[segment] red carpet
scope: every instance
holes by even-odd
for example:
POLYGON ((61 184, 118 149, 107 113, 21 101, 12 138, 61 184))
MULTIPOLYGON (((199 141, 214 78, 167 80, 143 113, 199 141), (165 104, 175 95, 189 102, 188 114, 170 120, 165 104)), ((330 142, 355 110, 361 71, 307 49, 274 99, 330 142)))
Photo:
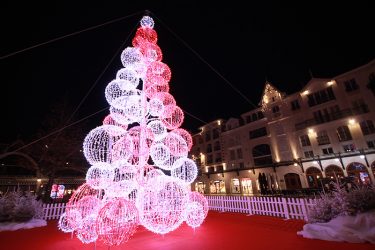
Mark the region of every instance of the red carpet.
MULTIPOLYGON (((246 216, 245 214, 229 213, 219 213, 210 211, 206 220, 200 227, 194 230, 184 224, 177 230, 164 236, 154 234, 141 227, 129 241, 119 246, 109 248, 112 250, 122 249, 135 250, 181 250, 194 249, 215 250, 224 249, 281 250, 288 249, 297 250, 301 249, 316 250, 374 250, 375 246, 370 244, 360 244, 331 242, 307 239, 297 235, 297 231, 301 230, 304 222, 297 220, 284 220, 276 217, 256 216, 246 216)), ((70 234, 66 234, 58 230, 56 221, 49 221, 47 227, 21 230, 0 232, 0 249, 9 250, 16 250, 35 249, 42 250, 49 249, 53 250, 94 249, 94 244, 83 244, 74 236, 72 240, 70 234)), ((108 250, 108 247, 98 242, 96 248, 98 250, 108 250)))

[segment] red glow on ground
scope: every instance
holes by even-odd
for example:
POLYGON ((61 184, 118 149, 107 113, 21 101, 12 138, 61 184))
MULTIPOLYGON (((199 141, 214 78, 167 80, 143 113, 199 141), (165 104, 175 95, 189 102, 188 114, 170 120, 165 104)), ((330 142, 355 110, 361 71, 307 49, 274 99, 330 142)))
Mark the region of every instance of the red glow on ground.
MULTIPOLYGON (((304 222, 299 220, 284 220, 280 218, 263 216, 246 216, 245 214, 233 213, 220 213, 210 211, 205 222, 198 228, 195 231, 185 224, 176 230, 164 236, 158 235, 148 231, 140 226, 138 230, 128 242, 118 246, 109 248, 112 250, 122 249, 135 250, 179 250, 196 249, 213 250, 226 249, 279 250, 293 249, 294 250, 304 249, 313 250, 367 250, 374 249, 374 245, 368 244, 359 244, 334 242, 306 239, 297 235, 297 231, 301 230, 304 222)), ((38 228, 13 231, 0 232, 0 249, 13 250, 35 249, 42 250, 48 249, 59 250, 82 250, 87 249, 94 250, 94 244, 82 244, 75 236, 71 239, 70 234, 65 234, 57 229, 57 221, 49 221, 47 226, 38 228)), ((99 242, 96 247, 97 250, 108 250, 108 247, 99 242)))

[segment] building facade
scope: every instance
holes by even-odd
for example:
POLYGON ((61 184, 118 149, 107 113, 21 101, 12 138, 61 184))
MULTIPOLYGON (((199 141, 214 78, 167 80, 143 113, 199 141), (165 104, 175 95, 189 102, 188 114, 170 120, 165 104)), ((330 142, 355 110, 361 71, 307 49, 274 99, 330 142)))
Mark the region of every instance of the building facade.
POLYGON ((207 194, 232 194, 255 195, 263 191, 317 189, 325 187, 328 180, 338 181, 349 180, 353 183, 366 185, 375 183, 375 90, 375 59, 367 64, 330 79, 313 78, 297 93, 286 95, 267 82, 258 108, 242 114, 240 118, 219 119, 200 127, 200 132, 193 136, 194 145, 191 151, 192 157, 196 162, 200 169, 197 179, 192 185, 192 189, 207 194))

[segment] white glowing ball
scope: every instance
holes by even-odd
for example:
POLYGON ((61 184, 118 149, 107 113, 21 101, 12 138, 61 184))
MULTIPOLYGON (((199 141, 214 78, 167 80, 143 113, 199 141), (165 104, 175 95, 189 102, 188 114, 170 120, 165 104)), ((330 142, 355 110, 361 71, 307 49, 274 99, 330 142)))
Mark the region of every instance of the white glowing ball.
POLYGON ((186 158, 181 158, 176 161, 173 165, 171 172, 171 176, 172 176, 186 183, 187 184, 191 184, 196 179, 198 171, 197 167, 194 161, 190 159, 186 158))
POLYGON ((70 222, 72 220, 68 220, 66 213, 64 212, 60 217, 59 219, 58 226, 60 230, 66 233, 71 232, 75 231, 73 226, 70 222))
MULTIPOLYGON (((114 105, 115 100, 116 100, 121 97, 136 95, 140 95, 140 91, 135 89, 130 85, 127 87, 124 85, 120 87, 119 83, 126 83, 126 81, 117 79, 112 81, 107 85, 107 86, 105 90, 105 97, 107 101, 110 105, 114 105)), ((116 108, 120 108, 121 109, 122 107, 115 106, 116 108)))
POLYGON ((103 189, 110 185, 112 183, 114 176, 114 169, 110 164, 106 163, 96 163, 96 164, 90 167, 87 172, 86 177, 86 183, 95 189, 103 189))
POLYGON ((96 225, 97 214, 91 214, 83 219, 81 227, 77 230, 77 238, 82 242, 86 244, 94 242, 98 239, 98 237, 96 225))
POLYGON ((150 154, 151 158, 156 165, 161 165, 165 163, 170 157, 170 149, 165 145, 161 143, 156 143, 158 144, 153 144, 150 149, 150 154))
POLYGON ((133 121, 135 122, 139 121, 148 114, 148 107, 147 102, 143 103, 142 101, 142 97, 141 96, 137 94, 133 94, 133 95, 126 96, 122 96, 116 99, 112 102, 112 106, 122 111, 122 115, 126 116, 129 120, 129 122, 133 121))
POLYGON ((83 216, 87 216, 88 213, 85 211, 90 211, 95 208, 91 207, 97 202, 90 202, 91 205, 85 205, 84 202, 80 202, 81 199, 86 200, 88 199, 92 201, 95 199, 85 198, 86 197, 94 197, 101 201, 102 197, 102 192, 89 186, 87 183, 82 184, 72 195, 69 201, 66 206, 65 212, 67 221, 69 222, 69 226, 76 230, 81 227, 83 218, 83 216))
POLYGON ((153 19, 149 16, 146 16, 142 17, 142 18, 140 22, 141 26, 144 27, 152 28, 154 27, 154 23, 153 19))
POLYGON ((206 219, 209 209, 208 202, 205 196, 200 193, 196 191, 191 191, 193 192, 189 192, 188 196, 189 198, 189 203, 196 202, 200 204, 201 204, 204 212, 204 216, 206 219))
POLYGON ((187 188, 179 182, 176 182, 173 177, 165 176, 160 176, 151 182, 155 185, 144 189, 142 194, 137 197, 137 207, 139 208, 141 223, 144 227, 153 232, 161 234, 165 234, 176 229, 184 221, 184 212, 187 200, 187 188))
POLYGON ((139 126, 135 126, 128 130, 128 134, 132 137, 133 145, 134 145, 133 150, 133 155, 139 157, 137 156, 142 156, 146 158, 150 157, 149 156, 149 149, 154 140, 154 135, 150 129, 146 125, 145 127, 139 126))
POLYGON ((136 174, 138 174, 137 167, 132 165, 126 161, 122 160, 111 164, 113 165, 115 174, 112 182, 105 190, 107 196, 112 197, 120 197, 127 198, 130 193, 137 188, 136 174))
POLYGON ((191 202, 187 204, 187 205, 185 213, 185 220, 188 225, 193 228, 199 227, 203 222, 205 218, 204 210, 201 204, 197 202, 191 202))
POLYGON ((128 47, 124 49, 121 55, 121 59, 122 63, 125 68, 129 67, 136 68, 143 64, 143 56, 139 49, 134 47, 128 47))
POLYGON ((89 163, 93 165, 100 162, 106 162, 110 163, 112 159, 111 151, 112 147, 116 142, 116 141, 120 139, 122 135, 127 131, 120 127, 112 125, 102 125, 90 131, 88 135, 85 137, 83 145, 83 151, 84 155, 89 163))
POLYGON ((115 122, 120 124, 123 125, 127 125, 138 121, 133 121, 131 117, 128 117, 122 109, 118 109, 112 106, 110 108, 110 114, 112 118, 115 122))
POLYGON ((159 141, 163 139, 168 133, 166 128, 164 124, 159 120, 153 120, 147 124, 147 127, 150 129, 154 136, 154 140, 157 141, 159 141))
POLYGON ((150 115, 157 117, 161 116, 164 112, 164 105, 162 101, 160 99, 156 98, 152 98, 149 102, 149 111, 150 115))
POLYGON ((189 149, 188 150, 187 142, 185 141, 183 137, 176 133, 170 132, 169 132, 167 136, 163 139, 163 142, 170 150, 171 155, 178 157, 187 157, 189 149))
POLYGON ((106 205, 100 210, 98 218, 96 223, 97 231, 100 240, 102 240, 107 246, 119 245, 123 242, 126 242, 135 232, 139 224, 139 214, 134 202, 129 201, 122 198, 116 198, 108 201, 106 205))
POLYGON ((127 161, 133 156, 134 144, 132 138, 134 138, 127 133, 126 133, 118 140, 116 142, 113 146, 112 151, 112 158, 113 162, 120 161, 121 160, 127 161))
POLYGON ((124 129, 125 130, 127 130, 127 125, 121 124, 117 122, 112 118, 111 114, 109 114, 104 118, 103 123, 103 125, 111 125, 118 126, 124 129))
MULTIPOLYGON (((127 82, 134 87, 134 88, 138 86, 139 82, 139 79, 137 73, 134 69, 130 68, 123 68, 119 70, 116 75, 116 79, 118 79, 123 80, 127 82)), ((119 85, 119 86, 123 86, 122 85, 119 85)), ((126 86, 127 85, 123 85, 124 86, 126 86)))
POLYGON ((101 207, 101 199, 95 196, 88 195, 86 196, 85 196, 76 203, 76 210, 80 212, 82 219, 84 219, 89 216, 98 214, 99 210, 101 207))

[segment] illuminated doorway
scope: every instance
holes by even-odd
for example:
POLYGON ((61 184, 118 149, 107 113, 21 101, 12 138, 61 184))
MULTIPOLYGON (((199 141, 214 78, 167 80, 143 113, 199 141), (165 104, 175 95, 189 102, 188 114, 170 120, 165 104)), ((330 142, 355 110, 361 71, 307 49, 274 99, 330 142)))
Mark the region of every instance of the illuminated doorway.
POLYGON ((243 194, 253 194, 252 182, 250 178, 243 178, 241 182, 241 183, 243 194))
POLYGON ((241 192, 240 187, 240 183, 239 179, 232 179, 231 188, 231 192, 235 194, 239 194, 241 192))

